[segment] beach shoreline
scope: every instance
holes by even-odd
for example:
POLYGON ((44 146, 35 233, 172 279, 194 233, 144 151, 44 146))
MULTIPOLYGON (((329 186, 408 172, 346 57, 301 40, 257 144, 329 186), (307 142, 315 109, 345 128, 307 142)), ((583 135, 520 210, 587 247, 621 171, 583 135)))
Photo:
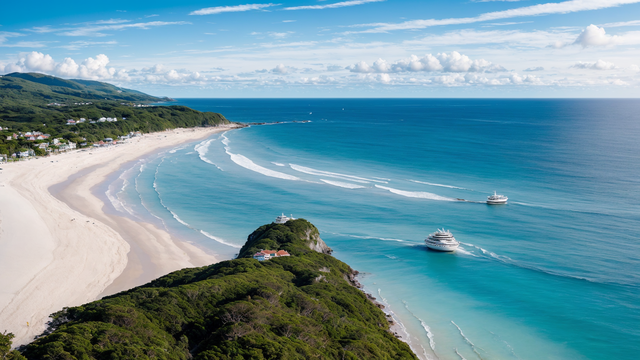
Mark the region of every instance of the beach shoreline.
POLYGON ((190 243, 182 241, 152 224, 138 221, 106 211, 106 198, 96 193, 98 187, 125 164, 151 154, 185 143, 197 141, 213 134, 239 127, 234 124, 216 127, 180 129, 148 134, 111 147, 85 149, 59 155, 3 165, 0 177, 0 274, 0 330, 15 333, 14 346, 27 343, 44 331, 50 314, 65 307, 75 306, 140 285, 177 269, 208 265, 217 261, 215 255, 190 243))

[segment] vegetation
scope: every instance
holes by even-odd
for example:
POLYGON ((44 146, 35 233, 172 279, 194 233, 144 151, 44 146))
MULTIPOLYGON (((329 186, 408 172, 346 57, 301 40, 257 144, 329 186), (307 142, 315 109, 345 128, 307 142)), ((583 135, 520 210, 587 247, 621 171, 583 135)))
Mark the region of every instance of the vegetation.
POLYGON ((26 358, 20 354, 21 353, 15 350, 11 350, 12 340, 14 338, 14 334, 5 332, 0 334, 0 360, 26 360, 26 358))
POLYGON ((300 219, 281 225, 265 225, 251 234, 241 254, 247 256, 255 244, 268 244, 273 249, 287 249, 293 256, 275 258, 262 262, 245 257, 205 267, 180 270, 140 287, 78 307, 68 308, 54 314, 48 333, 22 349, 22 354, 29 359, 195 359, 199 360, 234 359, 417 359, 409 347, 391 334, 384 313, 350 282, 353 271, 348 265, 326 254, 310 250, 310 243, 321 239, 309 235, 317 234, 317 229, 305 220, 300 219))
POLYGON ((154 97, 137 91, 120 88, 102 82, 79 80, 67 80, 40 74, 11 73, 0 77, 0 127, 10 129, 0 131, 0 154, 11 154, 21 149, 32 149, 38 142, 16 139, 7 140, 7 136, 20 132, 37 131, 51 135, 50 138, 61 138, 78 144, 95 142, 108 138, 115 139, 119 136, 138 131, 145 133, 180 127, 213 126, 229 122, 220 114, 208 112, 202 113, 183 106, 133 107, 137 105, 166 101, 171 99, 154 97), (104 122, 90 123, 89 119, 97 120, 102 117, 118 118, 118 122, 104 122), (86 122, 75 125, 66 125, 67 120, 85 118, 86 122))

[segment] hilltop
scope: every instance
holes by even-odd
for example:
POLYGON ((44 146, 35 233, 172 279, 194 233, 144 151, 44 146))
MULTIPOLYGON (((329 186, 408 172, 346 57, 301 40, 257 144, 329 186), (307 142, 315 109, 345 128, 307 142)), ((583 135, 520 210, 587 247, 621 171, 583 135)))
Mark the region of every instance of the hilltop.
POLYGON ((282 225, 272 224, 262 226, 250 235, 238 258, 209 266, 176 271, 144 285, 79 307, 67 308, 52 315, 53 320, 46 334, 20 350, 27 359, 114 359, 118 358, 165 359, 333 359, 416 359, 409 346, 392 335, 385 314, 352 283, 354 271, 346 264, 327 254, 329 250, 318 235, 318 230, 303 218, 282 225), (254 248, 266 245, 272 250, 286 250, 292 255, 260 262, 249 257, 254 248))
POLYGON ((107 83, 84 80, 68 80, 46 75, 31 73, 13 73, 0 77, 0 154, 10 154, 32 150, 38 155, 45 155, 48 149, 57 149, 56 145, 49 147, 51 140, 57 137, 62 144, 73 143, 79 146, 89 146, 93 143, 109 138, 115 139, 133 132, 147 133, 180 127, 213 126, 230 123, 222 114, 208 112, 201 112, 182 106, 155 106, 150 103, 171 101, 171 99, 152 96, 133 90, 121 88, 107 83), (29 140, 25 134, 37 132, 43 135, 41 139, 29 140), (107 122, 96 121, 102 118, 115 119, 107 122), (41 142, 47 145, 40 147, 41 142), (9 139, 14 134, 18 135, 9 139))

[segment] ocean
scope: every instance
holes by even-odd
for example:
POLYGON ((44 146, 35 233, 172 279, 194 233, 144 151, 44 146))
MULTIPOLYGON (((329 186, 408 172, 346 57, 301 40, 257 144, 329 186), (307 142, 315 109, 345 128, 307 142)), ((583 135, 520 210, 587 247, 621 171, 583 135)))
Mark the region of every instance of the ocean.
POLYGON ((403 324, 413 350, 423 359, 637 359, 640 352, 640 100, 352 99, 179 99, 175 103, 203 111, 220 112, 233 122, 266 123, 224 133, 130 163, 110 181, 107 194, 118 212, 154 223, 225 258, 233 258, 250 233, 282 213, 313 222, 336 257, 360 272, 360 282, 403 324), (423 239, 439 228, 449 229, 462 244, 454 254, 426 250, 423 239), (508 205, 490 206, 482 202, 495 191, 510 197, 508 205))

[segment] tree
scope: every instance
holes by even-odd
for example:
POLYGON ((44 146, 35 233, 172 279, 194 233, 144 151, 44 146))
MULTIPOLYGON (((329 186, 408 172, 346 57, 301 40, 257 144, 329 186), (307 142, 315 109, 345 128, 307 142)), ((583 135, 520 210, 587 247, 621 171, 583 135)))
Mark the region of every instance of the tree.
POLYGON ((15 337, 13 333, 8 333, 5 331, 4 333, 0 333, 0 360, 26 360, 26 358, 20 354, 17 350, 11 350, 12 343, 12 339, 15 337))

